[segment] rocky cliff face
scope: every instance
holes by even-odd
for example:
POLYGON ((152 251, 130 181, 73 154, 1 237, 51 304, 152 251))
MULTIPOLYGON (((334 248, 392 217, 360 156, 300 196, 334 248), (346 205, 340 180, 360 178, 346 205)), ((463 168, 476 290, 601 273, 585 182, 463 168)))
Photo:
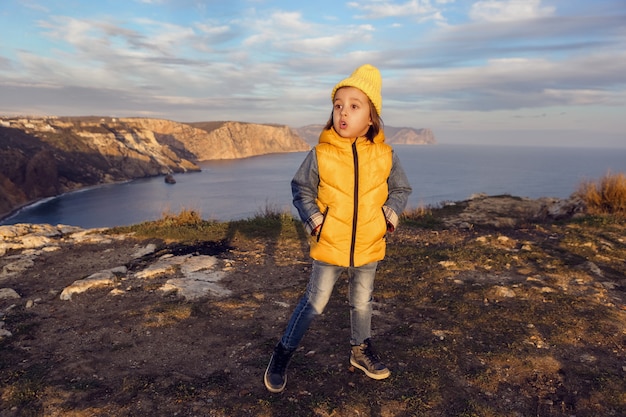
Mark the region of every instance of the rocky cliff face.
POLYGON ((267 125, 239 122, 203 122, 186 124, 156 119, 121 119, 146 131, 153 132, 158 142, 195 161, 202 161, 220 159, 235 159, 273 153, 294 152, 306 151, 311 147, 299 137, 293 130, 286 126, 276 125, 267 125))
POLYGON ((223 159, 243 158, 263 154, 285 152, 299 152, 309 150, 310 146, 291 129, 287 126, 273 125, 264 125, 236 122, 226 122, 218 124, 197 123, 191 125, 206 132, 206 137, 200 142, 186 144, 188 149, 192 150, 199 160, 215 159, 213 156, 215 152, 219 152, 223 159))
POLYGON ((81 117, 83 118, 0 118, 0 218, 6 215, 16 208, 43 198, 54 196, 84 187, 170 173, 198 171, 197 161, 216 159, 232 159, 270 153, 303 151, 309 149, 308 145, 286 126, 272 126, 230 122, 187 124, 158 119, 81 117))
POLYGON ((427 128, 416 129, 412 128, 398 128, 386 126, 385 129, 386 140, 388 144, 417 145, 434 145, 436 142, 434 135, 431 129, 427 128))
MULTIPOLYGON (((428 128, 417 129, 404 127, 400 128, 396 127, 386 126, 384 128, 386 140, 387 143, 392 145, 396 144, 419 145, 430 145, 437 144, 432 130, 428 128)), ((296 133, 304 139, 310 146, 317 145, 320 133, 325 126, 320 124, 316 124, 314 125, 309 125, 298 128, 295 129, 296 133)))

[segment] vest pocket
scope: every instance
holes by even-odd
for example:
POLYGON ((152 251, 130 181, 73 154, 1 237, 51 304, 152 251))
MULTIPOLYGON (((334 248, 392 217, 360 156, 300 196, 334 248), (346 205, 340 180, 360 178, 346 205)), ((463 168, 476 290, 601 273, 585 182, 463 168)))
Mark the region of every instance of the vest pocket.
POLYGON ((384 208, 381 207, 381 210, 384 227, 383 239, 385 240, 387 235, 388 229, 387 217, 386 219, 384 208))
POLYGON ((323 219, 318 233, 316 237, 316 241, 319 242, 321 237, 325 222, 327 218, 328 210, 329 212, 329 207, 327 206, 323 214, 323 219))

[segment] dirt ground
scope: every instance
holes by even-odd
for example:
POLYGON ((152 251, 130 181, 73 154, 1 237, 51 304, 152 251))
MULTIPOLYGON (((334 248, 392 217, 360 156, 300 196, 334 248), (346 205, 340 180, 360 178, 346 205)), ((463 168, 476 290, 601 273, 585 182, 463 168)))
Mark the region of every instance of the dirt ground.
POLYGON ((20 300, 0 300, 0 319, 13 335, 0 341, 0 416, 480 416, 626 416, 626 335, 624 226, 530 225, 499 230, 490 228, 432 230, 407 224, 389 238, 387 259, 380 264, 375 296, 374 341, 393 375, 385 381, 374 381, 348 370, 349 311, 346 300, 347 279, 340 281, 325 313, 313 324, 289 368, 287 389, 279 395, 267 392, 261 379, 269 356, 307 282, 311 268, 304 241, 277 237, 255 238, 234 235, 232 240, 183 246, 158 242, 158 252, 135 261, 129 255, 148 242, 131 239, 109 244, 77 245, 42 254, 28 271, 1 284, 23 295, 20 300), (157 290, 170 277, 136 280, 131 274, 165 253, 213 254, 232 267, 222 282, 233 294, 222 298, 208 296, 191 302, 157 290), (111 288, 89 290, 66 301, 59 299, 60 292, 78 278, 119 265, 126 265, 130 272, 119 283, 120 295, 110 295, 111 288))

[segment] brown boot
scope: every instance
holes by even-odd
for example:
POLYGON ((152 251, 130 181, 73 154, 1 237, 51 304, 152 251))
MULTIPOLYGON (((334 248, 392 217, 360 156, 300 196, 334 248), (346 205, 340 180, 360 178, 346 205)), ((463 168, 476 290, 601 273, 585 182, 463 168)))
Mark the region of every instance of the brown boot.
POLYGON ((384 379, 390 376, 391 372, 385 365, 380 362, 380 358, 374 350, 370 339, 366 339, 361 345, 351 346, 350 364, 355 367, 363 371, 370 378, 378 380, 384 379))

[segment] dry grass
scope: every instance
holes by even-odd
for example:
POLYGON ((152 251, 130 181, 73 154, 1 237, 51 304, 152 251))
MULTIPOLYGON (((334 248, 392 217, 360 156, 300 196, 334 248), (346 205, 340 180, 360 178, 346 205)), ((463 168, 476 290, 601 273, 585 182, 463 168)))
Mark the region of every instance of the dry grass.
POLYGON ((223 236, 228 225, 227 224, 209 220, 203 220, 199 212, 188 209, 182 209, 179 213, 167 212, 163 213, 161 218, 155 221, 149 221, 129 226, 116 227, 109 230, 110 233, 133 233, 137 236, 142 237, 151 237, 163 239, 167 241, 174 241, 186 243, 210 239, 220 240, 223 236))
POLYGON ((590 180, 582 182, 575 194, 585 202, 588 214, 597 215, 608 214, 626 218, 626 177, 623 173, 613 174, 609 172, 598 181, 596 182, 590 180))
POLYGON ((187 209, 183 209, 178 213, 167 212, 163 213, 161 221, 165 224, 170 224, 176 226, 189 226, 201 224, 203 220, 200 213, 194 210, 187 209))
POLYGON ((457 203, 444 203, 433 206, 420 206, 416 208, 406 210, 401 216, 402 223, 416 227, 423 227, 433 229, 439 229, 443 228, 443 224, 442 219, 448 216, 460 213, 467 207, 467 202, 459 202, 457 203))

